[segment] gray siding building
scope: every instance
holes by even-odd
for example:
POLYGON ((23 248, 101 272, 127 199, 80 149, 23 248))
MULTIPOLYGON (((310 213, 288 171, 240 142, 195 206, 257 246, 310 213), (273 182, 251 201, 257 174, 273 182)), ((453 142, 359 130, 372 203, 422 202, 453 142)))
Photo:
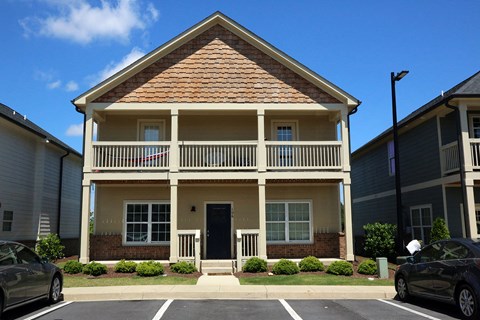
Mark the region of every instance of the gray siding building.
POLYGON ((57 232, 69 253, 78 253, 80 226, 82 163, 82 155, 45 131, 14 110, 0 103, 0 149, 2 153, 0 160, 0 239, 18 241, 33 246, 40 236, 57 232))
MULTIPOLYGON (((453 237, 464 237, 479 238, 480 232, 480 71, 426 104, 399 122, 399 152, 402 198, 402 212, 405 229, 402 234, 406 243, 413 238, 429 242, 432 222, 436 217, 444 218, 453 237)), ((352 216, 356 250, 361 252, 364 224, 377 222, 397 223, 393 137, 392 127, 357 150, 352 155, 352 216)))

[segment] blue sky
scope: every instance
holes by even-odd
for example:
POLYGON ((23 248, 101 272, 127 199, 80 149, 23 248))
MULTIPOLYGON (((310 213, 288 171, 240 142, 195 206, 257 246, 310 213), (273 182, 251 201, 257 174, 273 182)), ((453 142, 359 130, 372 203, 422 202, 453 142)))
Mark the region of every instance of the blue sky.
POLYGON ((390 71, 410 70, 410 74, 397 84, 397 103, 399 120, 436 96, 480 70, 480 0, 404 0, 400 1, 346 0, 327 1, 321 0, 154 0, 0 0, 0 73, 0 102, 16 110, 77 150, 81 151, 81 127, 83 116, 76 112, 70 101, 115 71, 159 46, 218 10, 222 12, 276 47, 351 94, 363 102, 358 112, 351 119, 352 150, 356 149, 389 127, 391 123, 390 71))

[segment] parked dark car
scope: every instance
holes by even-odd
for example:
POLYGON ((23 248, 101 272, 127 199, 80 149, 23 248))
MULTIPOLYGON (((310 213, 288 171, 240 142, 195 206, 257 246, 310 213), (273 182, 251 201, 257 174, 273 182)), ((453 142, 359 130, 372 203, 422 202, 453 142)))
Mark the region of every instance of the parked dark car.
POLYGON ((35 253, 27 247, 20 243, 5 241, 0 241, 0 316, 3 311, 35 301, 42 299, 48 299, 53 303, 59 302, 61 296, 63 277, 61 272, 58 267, 41 258, 35 253))
POLYGON ((395 288, 401 300, 407 300, 412 296, 417 296, 458 305, 463 319, 479 319, 480 287, 480 244, 479 240, 463 239, 450 239, 436 242, 427 246, 413 256, 407 258, 407 262, 399 266, 395 274, 395 288))

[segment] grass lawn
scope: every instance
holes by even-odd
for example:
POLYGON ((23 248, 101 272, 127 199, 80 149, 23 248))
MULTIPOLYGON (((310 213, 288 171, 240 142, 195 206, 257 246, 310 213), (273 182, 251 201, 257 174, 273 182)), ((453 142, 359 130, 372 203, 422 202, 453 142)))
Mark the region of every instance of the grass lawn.
POLYGON ((394 283, 393 279, 381 279, 369 280, 366 278, 356 278, 344 276, 339 276, 328 274, 318 275, 298 274, 296 275, 287 275, 269 276, 247 277, 239 279, 241 285, 359 285, 382 286, 393 286, 394 283))
POLYGON ((144 285, 195 285, 198 280, 195 278, 190 278, 170 276, 164 277, 165 276, 151 277, 141 277, 137 276, 131 277, 107 278, 92 278, 73 276, 64 276, 64 287, 68 288, 71 287, 82 287, 105 286, 121 286, 144 285))

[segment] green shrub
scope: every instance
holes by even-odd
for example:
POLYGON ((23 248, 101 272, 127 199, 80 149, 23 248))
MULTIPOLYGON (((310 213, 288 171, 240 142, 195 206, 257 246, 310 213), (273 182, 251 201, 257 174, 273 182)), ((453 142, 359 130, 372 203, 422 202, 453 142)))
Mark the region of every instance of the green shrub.
POLYGON ((93 261, 83 266, 83 273, 88 275, 97 276, 102 275, 100 274, 105 274, 107 273, 107 269, 106 265, 93 261))
POLYGON ((115 272, 120 273, 134 273, 136 269, 137 263, 136 263, 132 261, 127 261, 123 259, 117 263, 114 268, 115 272))
POLYGON ((172 272, 183 274, 190 274, 198 271, 194 264, 185 261, 181 261, 181 262, 176 263, 173 265, 171 267, 172 272))
POLYGON ((64 272, 68 274, 74 274, 81 273, 83 269, 83 264, 78 261, 72 260, 70 260, 66 262, 63 268, 64 272))
POLYGON ((36 246, 36 251, 38 255, 51 261, 56 261, 56 260, 64 257, 63 251, 65 247, 62 245, 60 240, 57 234, 51 233, 46 236, 42 237, 39 241, 36 246))
POLYGON ((281 259, 276 263, 275 263, 272 270, 274 274, 279 275, 283 274, 284 275, 290 275, 299 273, 299 268, 296 263, 290 260, 285 259, 281 259))
POLYGON ((262 272, 266 272, 267 270, 267 262, 264 260, 260 258, 256 257, 251 257, 253 258, 248 259, 242 269, 243 272, 253 273, 262 272))
POLYGON ((437 241, 446 239, 450 239, 450 234, 447 226, 444 219, 443 219, 439 217, 435 219, 434 218, 433 224, 431 230, 430 238, 430 243, 437 241))
POLYGON ((376 223, 368 224, 363 227, 365 231, 365 245, 364 249, 369 256, 374 259, 378 257, 385 257, 390 258, 394 256, 395 250, 395 243, 396 225, 385 223, 380 223, 376 223))
POLYGON ((353 273, 353 268, 352 264, 346 261, 340 260, 341 261, 336 261, 330 264, 327 270, 327 274, 328 273, 336 275, 340 275, 351 276, 353 273))
POLYGON ((161 263, 153 261, 148 261, 146 262, 142 262, 137 265, 136 270, 138 275, 141 276, 147 277, 152 276, 156 276, 164 273, 164 269, 161 263))
POLYGON ((373 275, 377 273, 377 266, 376 262, 370 259, 366 259, 360 263, 357 270, 358 272, 359 273, 367 275, 373 275))
POLYGON ((324 264, 315 257, 313 256, 308 256, 300 261, 299 265, 300 271, 305 272, 323 271, 324 269, 324 264))

